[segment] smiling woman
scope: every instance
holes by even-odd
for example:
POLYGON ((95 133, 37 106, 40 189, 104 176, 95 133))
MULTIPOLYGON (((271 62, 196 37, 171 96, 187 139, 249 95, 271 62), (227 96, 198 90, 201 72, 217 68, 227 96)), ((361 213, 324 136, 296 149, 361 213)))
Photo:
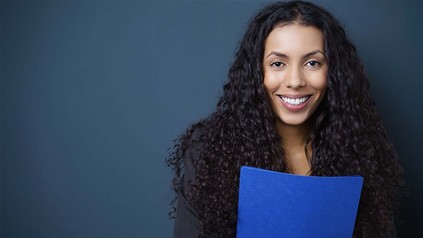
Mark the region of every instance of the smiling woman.
POLYGON ((360 175, 365 178, 353 237, 395 237, 396 213, 404 185, 403 172, 397 161, 397 155, 389 140, 368 90, 368 80, 355 48, 347 37, 343 29, 330 13, 314 4, 299 1, 270 4, 257 14, 248 27, 229 73, 229 80, 224 87, 224 92, 217 105, 216 111, 206 118, 191 126, 179 139, 167 162, 175 171, 173 185, 177 195, 174 237, 232 237, 236 235, 238 191, 240 166, 247 165, 277 171, 313 176, 360 175))

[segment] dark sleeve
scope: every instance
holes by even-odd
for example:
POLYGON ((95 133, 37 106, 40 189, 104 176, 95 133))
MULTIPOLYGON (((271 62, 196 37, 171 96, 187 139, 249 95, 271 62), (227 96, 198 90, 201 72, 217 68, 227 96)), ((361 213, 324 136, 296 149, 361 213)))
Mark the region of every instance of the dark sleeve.
POLYGON ((392 218, 392 229, 391 236, 389 237, 394 238, 398 237, 397 236, 396 229, 395 220, 393 216, 392 218))
POLYGON ((198 143, 193 143, 190 148, 188 148, 185 154, 185 158, 184 162, 185 166, 185 170, 184 175, 182 179, 180 188, 178 190, 177 194, 176 217, 174 227, 173 238, 198 238, 201 230, 200 223, 197 212, 194 206, 190 204, 187 200, 184 192, 188 187, 189 181, 193 179, 195 175, 195 168, 193 162, 196 159, 198 159, 198 143))

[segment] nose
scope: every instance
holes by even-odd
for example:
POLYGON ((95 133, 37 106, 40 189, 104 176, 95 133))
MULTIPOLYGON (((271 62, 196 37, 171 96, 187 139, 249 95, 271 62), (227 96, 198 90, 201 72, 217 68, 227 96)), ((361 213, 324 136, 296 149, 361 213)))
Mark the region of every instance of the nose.
POLYGON ((285 80, 285 86, 289 88, 296 89, 300 88, 305 86, 305 82, 303 72, 297 67, 293 67, 290 69, 288 69, 285 80))

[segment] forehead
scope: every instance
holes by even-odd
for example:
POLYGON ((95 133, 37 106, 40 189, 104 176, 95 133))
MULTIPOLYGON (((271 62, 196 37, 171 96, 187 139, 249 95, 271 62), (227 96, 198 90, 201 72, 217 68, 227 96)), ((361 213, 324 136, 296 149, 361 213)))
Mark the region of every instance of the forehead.
POLYGON ((293 55, 306 53, 317 50, 324 51, 324 37, 322 31, 312 26, 306 26, 293 23, 295 24, 282 25, 276 26, 271 32, 266 39, 265 44, 265 53, 269 53, 274 51, 290 55, 291 54, 293 55))

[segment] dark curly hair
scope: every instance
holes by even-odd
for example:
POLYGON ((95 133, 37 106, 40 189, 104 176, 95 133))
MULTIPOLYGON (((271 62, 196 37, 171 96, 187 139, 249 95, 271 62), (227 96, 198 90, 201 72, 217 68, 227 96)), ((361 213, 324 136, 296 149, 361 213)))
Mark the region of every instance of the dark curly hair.
POLYGON ((394 220, 404 186, 403 173, 397 161, 397 155, 388 137, 374 103, 368 92, 369 83, 356 49, 347 37, 345 31, 335 18, 325 10, 311 3, 300 1, 274 3, 267 6, 254 17, 244 36, 229 72, 229 81, 225 84, 223 93, 214 112, 206 118, 190 126, 184 134, 179 137, 167 160, 168 165, 174 169, 173 190, 179 191, 184 172, 184 156, 191 143, 194 131, 201 131, 199 157, 194 160, 195 176, 184 191, 189 202, 196 206, 202 229, 201 237, 216 233, 219 237, 235 237, 237 220, 237 207, 240 166, 245 165, 272 170, 289 172, 289 168, 284 159, 283 140, 276 130, 276 119, 263 85, 263 57, 265 40, 271 31, 279 24, 292 23, 318 28, 323 32, 325 44, 325 52, 328 59, 327 86, 326 95, 311 119, 312 130, 304 149, 311 143, 313 147, 313 159, 306 153, 311 165, 311 176, 361 175, 365 178, 353 237, 387 237, 394 229, 394 220))

